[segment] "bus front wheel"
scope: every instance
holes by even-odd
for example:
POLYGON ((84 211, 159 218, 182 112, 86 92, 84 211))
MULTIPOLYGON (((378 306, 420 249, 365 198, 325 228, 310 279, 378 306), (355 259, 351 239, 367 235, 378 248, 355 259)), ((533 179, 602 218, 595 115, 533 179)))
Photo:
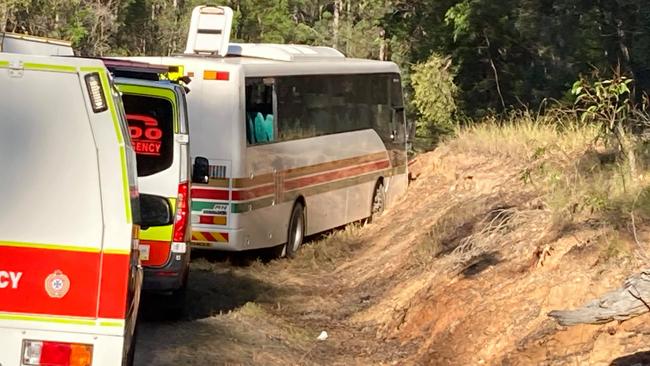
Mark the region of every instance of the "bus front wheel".
POLYGON ((285 256, 289 258, 293 258, 302 244, 304 237, 305 230, 304 207, 299 201, 294 206, 291 214, 289 223, 287 241, 285 245, 285 256))

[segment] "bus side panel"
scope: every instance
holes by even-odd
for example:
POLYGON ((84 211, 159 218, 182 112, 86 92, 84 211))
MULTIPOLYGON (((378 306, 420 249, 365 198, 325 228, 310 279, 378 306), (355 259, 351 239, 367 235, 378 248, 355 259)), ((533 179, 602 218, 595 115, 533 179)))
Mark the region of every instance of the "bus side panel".
MULTIPOLYGON (((307 197, 307 227, 306 231, 307 235, 311 235, 320 232, 343 225, 349 222, 347 217, 348 193, 348 188, 341 188, 307 197)), ((357 202, 350 202, 353 206, 357 202)))
MULTIPOLYGON (((270 174, 282 174, 281 187, 275 187, 276 201, 293 203, 298 196, 305 197, 307 208, 307 234, 309 235, 346 224, 352 221, 369 216, 371 199, 375 183, 390 170, 385 146, 377 134, 371 130, 351 132, 257 146, 248 148, 247 173, 251 176, 262 176, 270 174)), ((269 209, 277 213, 264 227, 283 225, 283 230, 288 223, 290 210, 269 209)), ((286 230, 284 236, 286 242, 286 230)))
POLYGON ((294 203, 285 203, 253 211, 239 215, 240 222, 242 231, 245 235, 243 244, 246 250, 251 249, 263 248, 282 244, 286 242, 288 227, 288 219, 294 203))
POLYGON ((348 192, 348 200, 347 221, 350 222, 358 221, 369 217, 371 213, 372 200, 376 184, 376 180, 370 180, 366 182, 352 187, 351 186, 348 192))

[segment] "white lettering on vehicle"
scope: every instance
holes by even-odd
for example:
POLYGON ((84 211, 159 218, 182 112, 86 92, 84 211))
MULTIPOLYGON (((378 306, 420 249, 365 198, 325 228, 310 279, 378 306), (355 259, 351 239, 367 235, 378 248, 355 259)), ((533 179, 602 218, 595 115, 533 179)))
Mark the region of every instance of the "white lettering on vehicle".
POLYGON ((10 288, 13 289, 17 289, 23 274, 22 272, 16 272, 0 270, 0 289, 10 288))

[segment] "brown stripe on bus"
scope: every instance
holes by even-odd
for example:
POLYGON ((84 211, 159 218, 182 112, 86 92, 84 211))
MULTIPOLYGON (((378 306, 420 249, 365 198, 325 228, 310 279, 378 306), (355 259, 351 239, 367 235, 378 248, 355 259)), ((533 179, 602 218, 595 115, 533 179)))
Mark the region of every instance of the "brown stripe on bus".
MULTIPOLYGON (((387 159, 387 151, 383 151, 377 153, 356 157, 322 163, 304 167, 289 169, 280 173, 284 176, 284 179, 291 179, 307 175, 315 174, 326 171, 341 169, 349 166, 365 164, 383 159, 387 159)), ((248 188, 260 185, 274 183, 274 173, 267 173, 251 178, 237 178, 233 179, 233 188, 248 188)))

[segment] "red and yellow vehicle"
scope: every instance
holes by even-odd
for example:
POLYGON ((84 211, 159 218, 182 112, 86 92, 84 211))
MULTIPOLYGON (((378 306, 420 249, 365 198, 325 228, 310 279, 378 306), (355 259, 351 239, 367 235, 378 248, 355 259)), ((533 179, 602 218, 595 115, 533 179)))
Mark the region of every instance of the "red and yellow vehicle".
POLYGON ((3 210, 0 216, 0 366, 82 366, 123 365, 132 361, 135 329, 142 279, 138 248, 138 230, 172 223, 171 205, 167 198, 139 194, 136 167, 136 155, 132 147, 120 97, 102 61, 67 57, 47 57, 0 53, 0 169, 2 176, 0 182, 3 210))
POLYGON ((179 315, 183 308, 189 271, 190 251, 189 243, 190 239, 189 138, 186 97, 186 86, 176 81, 169 81, 170 72, 177 71, 175 67, 112 59, 103 59, 104 63, 115 76, 115 83, 121 95, 125 110, 130 135, 136 154, 139 186, 142 193, 151 194, 168 198, 174 210, 174 221, 169 225, 142 230, 140 234, 140 253, 144 271, 143 290, 170 295, 164 305, 175 315, 179 315))

